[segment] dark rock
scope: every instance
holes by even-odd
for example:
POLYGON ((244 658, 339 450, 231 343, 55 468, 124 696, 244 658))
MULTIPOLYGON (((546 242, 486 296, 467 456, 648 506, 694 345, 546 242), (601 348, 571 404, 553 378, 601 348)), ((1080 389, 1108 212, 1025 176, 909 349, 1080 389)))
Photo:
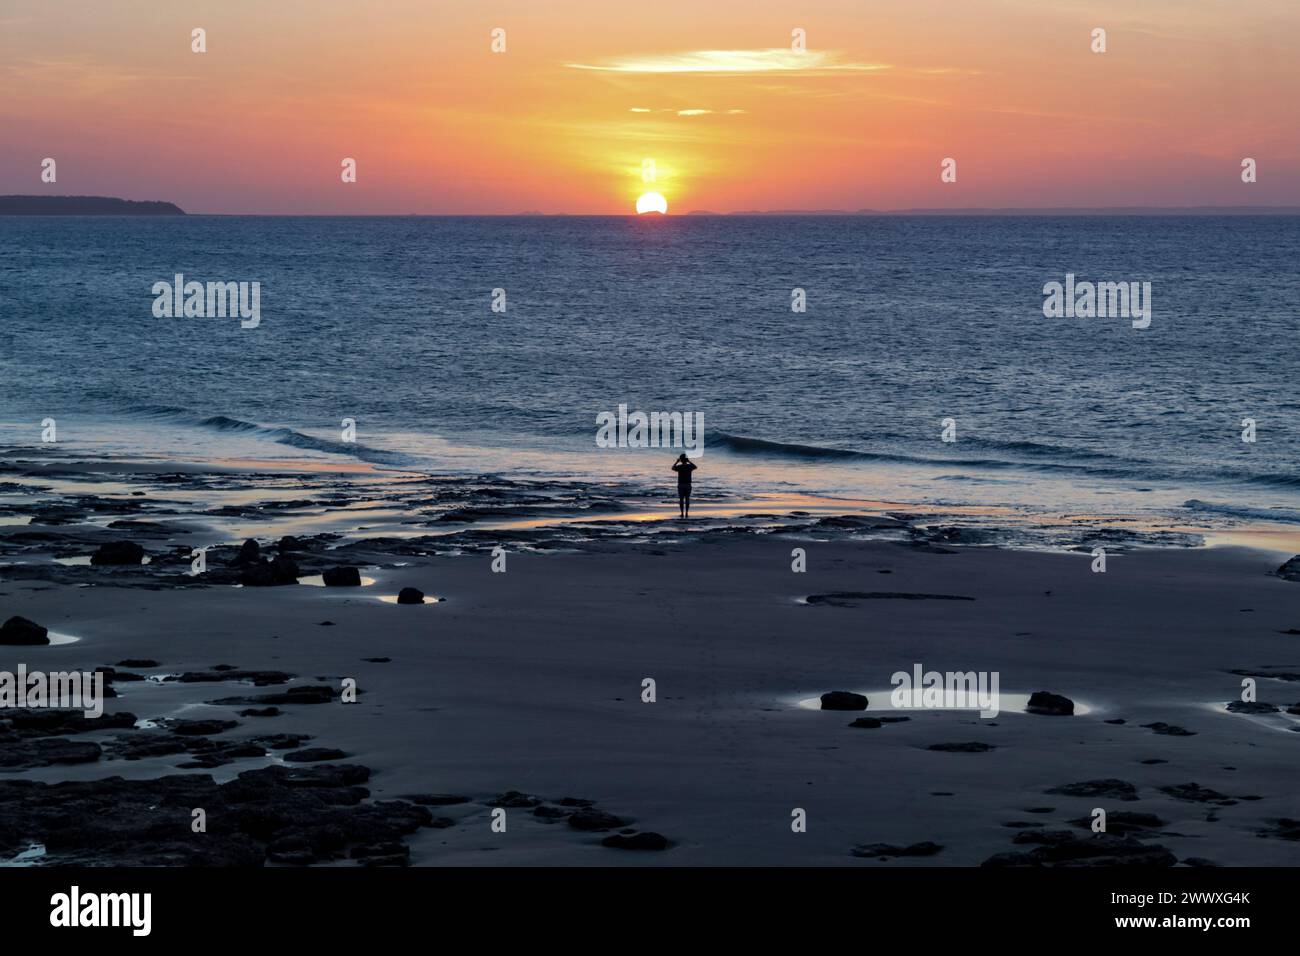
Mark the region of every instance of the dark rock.
POLYGON ((248 565, 257 564, 261 559, 261 549, 259 543, 254 539, 247 539, 242 545, 233 562, 238 565, 248 565))
MULTIPOLYGON (((1109 811, 1106 816, 1106 832, 1117 834, 1160 828, 1166 825, 1165 821, 1153 813, 1124 811, 1109 811)), ((1093 823, 1093 817, 1083 817, 1068 821, 1073 825, 1090 830, 1093 823)))
POLYGON ((412 587, 403 587, 399 592, 397 599, 397 603, 402 605, 423 604, 425 597, 424 592, 412 587))
POLYGON ((1260 702, 1249 702, 1238 700, 1230 701, 1226 706, 1226 710, 1233 713, 1254 714, 1262 714, 1275 713, 1279 712, 1280 708, 1271 704, 1260 702))
POLYGON ((548 820, 554 820, 566 818, 574 813, 574 810, 557 807, 551 807, 543 805, 533 808, 533 815, 541 819, 548 820))
POLYGON ((1000 853, 983 862, 983 867, 1020 866, 1058 866, 1079 867, 1141 866, 1145 867, 1172 866, 1177 862, 1173 854, 1164 847, 1142 843, 1132 837, 1109 834, 1080 835, 1066 830, 1022 831, 1012 842, 1019 844, 1037 844, 1033 850, 1021 853, 1000 853))
POLYGON ((855 846, 850 851, 853 856, 865 858, 901 857, 919 857, 932 856, 943 850, 942 846, 929 841, 925 841, 905 846, 900 846, 882 843, 855 846))
POLYGON ((247 708, 239 711, 239 715, 245 717, 272 717, 279 716, 283 713, 278 707, 272 706, 261 708, 247 708))
POLYGON ((310 735, 293 733, 282 733, 255 737, 251 741, 272 750, 285 750, 298 748, 302 742, 312 739, 310 735))
POLYGON ((117 666, 131 668, 155 668, 160 666, 158 662, 150 659, 126 659, 117 662, 117 666))
POLYGON ((118 565, 140 565, 145 555, 144 549, 139 545, 130 541, 115 541, 102 544, 90 558, 90 563, 95 566, 118 565))
POLYGON ((0 708, 0 739, 13 735, 22 738, 72 735, 108 729, 132 729, 136 721, 135 715, 127 712, 106 713, 96 718, 85 717, 84 711, 71 709, 33 708, 0 708))
POLYGON ((848 726, 854 728, 874 729, 883 726, 879 719, 870 717, 862 717, 854 720, 848 726))
POLYGON ((333 748, 314 747, 301 749, 285 754, 283 759, 287 762, 304 763, 311 763, 342 759, 347 756, 343 751, 333 748))
POLYGON ((1290 581, 1300 581, 1300 555, 1296 555, 1284 563, 1276 570, 1275 574, 1284 579, 1290 581))
POLYGON ((861 711, 866 709, 868 705, 868 698, 863 695, 851 692, 841 691, 833 691, 822 694, 820 698, 821 709, 826 710, 851 711, 861 711))
POLYGON ((1156 722, 1140 726, 1148 729, 1152 729, 1156 734, 1171 736, 1191 736, 1196 735, 1195 732, 1187 730, 1181 727, 1163 722, 1156 722))
POLYGON ((255 705, 325 704, 334 701, 336 692, 332 687, 319 685, 303 685, 289 688, 283 692, 255 696, 223 698, 209 703, 220 706, 255 705))
POLYGON ((1206 867, 1217 867, 1221 865, 1206 858, 1198 857, 1188 857, 1181 860, 1181 864, 1191 867, 1205 868, 1206 867))
POLYGON ((233 681, 238 682, 250 682, 257 686, 263 686, 283 684, 293 679, 294 675, 283 671, 267 670, 244 670, 221 665, 209 671, 185 672, 176 677, 167 679, 185 683, 204 683, 233 681))
POLYGON ((830 593, 808 595, 805 600, 808 605, 820 605, 844 608, 853 608, 860 602, 870 600, 933 600, 956 601, 974 601, 974 597, 929 593, 899 592, 832 592, 830 593))
POLYGON ((1223 794, 1195 783, 1188 783, 1178 785, 1162 786, 1157 789, 1175 799, 1189 802, 1206 803, 1211 803, 1223 806, 1235 805, 1237 801, 1223 794))
POLYGON ((569 826, 574 829, 588 832, 617 829, 624 827, 628 825, 626 821, 612 814, 593 808, 582 808, 574 811, 568 818, 569 826))
POLYGON ((175 734, 185 736, 204 736, 221 733, 238 726, 238 722, 233 720, 209 719, 188 720, 184 719, 168 719, 164 725, 175 734))
POLYGON ((1057 716, 1071 716, 1074 712, 1074 702, 1068 698, 1063 696, 1044 691, 1037 691, 1031 695, 1025 711, 1031 714, 1057 716))
POLYGON ((57 737, 42 737, 28 740, 8 741, 0 750, 0 767, 13 770, 24 770, 57 765, 89 763, 99 761, 102 751, 97 743, 73 741, 57 737))
POLYGON ((979 753, 986 752, 996 749, 995 745, 978 742, 963 742, 961 743, 943 743, 930 745, 927 749, 933 751, 959 753, 979 753))
POLYGON ((470 803, 470 798, 464 796, 445 794, 428 794, 413 794, 404 796, 403 799, 407 800, 414 804, 426 806, 446 806, 470 803))
POLYGON ((601 840, 601 845, 605 847, 632 850, 660 851, 668 848, 670 844, 668 840, 660 834, 649 831, 643 831, 630 836, 619 834, 610 835, 601 840))
POLYGON ((1137 789, 1133 784, 1114 778, 1108 778, 1069 784, 1049 789, 1046 793, 1089 798, 1103 797, 1125 801, 1137 800, 1137 789))
POLYGON ((277 544, 277 550, 282 554, 304 550, 303 544, 299 539, 294 536, 287 535, 281 537, 277 544))
POLYGON ((322 577, 325 585, 331 587, 361 587, 361 576, 358 568, 350 566, 343 566, 324 569, 322 577))
POLYGON ((11 616, 0 627, 0 645, 25 646, 49 645, 48 629, 20 616, 11 616))
POLYGON ((1300 820, 1285 818, 1276 818, 1268 821, 1270 828, 1256 831, 1257 836, 1265 838, 1275 838, 1290 841, 1300 840, 1300 820))
POLYGON ((539 799, 514 790, 510 790, 488 802, 487 806, 510 808, 530 808, 538 806, 543 802, 539 799))
POLYGON ((296 584, 299 574, 298 566, 290 557, 278 556, 273 560, 261 559, 245 568, 240 575, 239 582, 246 586, 253 587, 276 586, 296 584))

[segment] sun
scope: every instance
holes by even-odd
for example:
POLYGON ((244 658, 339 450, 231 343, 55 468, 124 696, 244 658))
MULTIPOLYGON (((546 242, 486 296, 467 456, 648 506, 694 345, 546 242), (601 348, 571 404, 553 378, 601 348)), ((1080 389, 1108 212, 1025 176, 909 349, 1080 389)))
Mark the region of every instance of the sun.
POLYGON ((666 214, 668 207, 666 199, 659 192, 647 192, 639 197, 636 203, 636 211, 638 215, 650 213, 666 214))

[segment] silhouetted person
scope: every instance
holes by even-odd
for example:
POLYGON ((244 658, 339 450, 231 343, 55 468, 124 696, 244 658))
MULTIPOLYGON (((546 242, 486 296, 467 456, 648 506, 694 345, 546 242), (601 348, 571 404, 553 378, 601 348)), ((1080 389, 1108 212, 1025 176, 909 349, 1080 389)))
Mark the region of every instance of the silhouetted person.
POLYGON ((692 489, 692 473, 697 467, 683 452, 673 465, 672 470, 677 473, 680 517, 684 519, 689 517, 690 498, 692 489))

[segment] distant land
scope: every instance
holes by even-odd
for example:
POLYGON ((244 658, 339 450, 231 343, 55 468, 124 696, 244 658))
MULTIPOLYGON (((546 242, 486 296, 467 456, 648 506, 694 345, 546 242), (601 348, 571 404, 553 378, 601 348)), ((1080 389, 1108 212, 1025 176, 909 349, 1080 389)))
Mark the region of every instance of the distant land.
POLYGON ((159 201, 134 201, 111 197, 81 196, 0 195, 0 215, 69 215, 120 216, 184 216, 185 212, 172 203, 159 201))
POLYGON ((1236 215, 1300 215, 1300 206, 1200 206, 1178 207, 1144 206, 1126 206, 1122 207, 1054 207, 1032 208, 998 207, 946 208, 912 208, 892 210, 869 209, 849 210, 822 209, 802 210, 750 210, 726 213, 699 210, 686 213, 693 216, 1073 216, 1115 216, 1202 215, 1213 216, 1236 215))

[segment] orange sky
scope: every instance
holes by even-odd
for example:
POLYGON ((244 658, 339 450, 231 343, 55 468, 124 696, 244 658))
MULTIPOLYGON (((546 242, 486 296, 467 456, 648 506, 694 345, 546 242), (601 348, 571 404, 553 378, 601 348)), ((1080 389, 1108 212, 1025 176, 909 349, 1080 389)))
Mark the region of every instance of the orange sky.
POLYGON ((195 213, 625 213, 648 187, 666 195, 671 211, 907 207, 1300 204, 1300 2, 1294 0, 892 0, 780 3, 745 0, 466 3, 431 0, 213 0, 209 2, 3 0, 0 17, 0 193, 98 194, 170 200, 195 213), (1259 182, 1241 183, 1241 159, 1257 159, 1259 182), (939 182, 942 158, 957 159, 957 183, 939 182), (57 159, 58 183, 40 183, 40 162, 57 159), (358 182, 340 182, 342 158, 358 160, 358 182), (190 52, 193 27, 207 30, 207 53, 190 52), (1107 53, 1089 50, 1094 27, 1107 29, 1107 53), (506 53, 490 52, 492 28, 506 29, 506 53), (793 29, 806 30, 806 52, 791 51, 793 29), (655 160, 656 184, 642 183, 644 159, 655 160))

